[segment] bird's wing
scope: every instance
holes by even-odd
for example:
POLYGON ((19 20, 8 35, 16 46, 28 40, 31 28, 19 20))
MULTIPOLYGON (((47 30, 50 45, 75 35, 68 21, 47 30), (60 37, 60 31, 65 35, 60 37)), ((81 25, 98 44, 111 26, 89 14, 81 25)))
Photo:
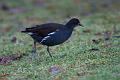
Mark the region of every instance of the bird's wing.
POLYGON ((34 33, 40 36, 44 37, 48 34, 55 31, 61 27, 65 26, 63 24, 51 23, 46 23, 48 24, 36 25, 30 28, 25 28, 27 29, 21 32, 27 33, 32 32, 30 33, 34 33))

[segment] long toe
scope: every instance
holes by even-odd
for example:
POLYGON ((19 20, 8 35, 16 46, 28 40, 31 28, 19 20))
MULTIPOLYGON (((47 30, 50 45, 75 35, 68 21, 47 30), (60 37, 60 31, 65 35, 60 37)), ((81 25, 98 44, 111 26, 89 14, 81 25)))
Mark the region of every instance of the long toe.
POLYGON ((32 51, 30 57, 31 60, 38 60, 39 58, 39 56, 37 52, 33 50, 32 51))

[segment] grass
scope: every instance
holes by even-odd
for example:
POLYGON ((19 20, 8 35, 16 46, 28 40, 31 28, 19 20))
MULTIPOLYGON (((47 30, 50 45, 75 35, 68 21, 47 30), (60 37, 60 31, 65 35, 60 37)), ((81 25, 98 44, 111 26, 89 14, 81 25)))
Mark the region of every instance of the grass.
MULTIPOLYGON (((52 61, 48 54, 46 50, 46 47, 41 45, 37 45, 37 52, 39 55, 38 60, 31 61, 29 58, 31 53, 32 45, 33 42, 31 38, 27 35, 23 34, 19 32, 22 27, 23 29, 23 25, 28 26, 32 25, 36 23, 41 23, 51 21, 51 19, 55 19, 54 22, 60 22, 64 23, 65 17, 64 19, 64 14, 57 15, 53 15, 51 11, 43 8, 38 9, 40 8, 33 7, 32 12, 30 11, 24 13, 18 14, 10 14, 6 12, 2 11, 0 11, 1 16, 0 17, 1 21, 0 22, 0 26, 1 30, 5 28, 6 27, 10 27, 10 31, 6 32, 1 32, 0 35, 0 55, 7 55, 19 53, 22 54, 27 54, 24 56, 19 60, 14 61, 9 65, 3 66, 5 65, 0 65, 0 75, 6 74, 10 74, 1 78, 0 76, 0 80, 6 79, 11 80, 119 80, 120 78, 120 39, 118 38, 112 38, 105 43, 104 39, 102 35, 93 35, 99 32, 102 33, 107 30, 112 32, 112 30, 115 23, 117 30, 120 30, 120 23, 119 15, 120 17, 120 12, 97 13, 90 16, 80 16, 81 22, 85 27, 77 27, 74 31, 70 39, 66 42, 65 43, 51 48, 52 55, 54 56, 54 60, 52 61), (99 44, 92 43, 92 39, 98 39, 100 38, 102 39, 99 44), (58 68, 58 72, 54 73, 56 72, 50 70, 53 66, 58 68), (14 35, 17 39, 16 43, 11 42, 11 40, 14 35), (100 50, 96 51, 90 51, 91 48, 97 48, 100 50), (110 43, 110 46, 105 46, 106 43, 110 43), (89 32, 82 32, 85 30, 89 30, 89 32), (19 26, 17 25, 20 24, 19 26)), ((31 2, 25 6, 27 7, 31 6, 31 2)), ((12 3, 8 5, 12 5, 16 6, 14 1, 14 3, 10 2, 12 3)), ((120 31, 119 33, 113 34, 113 36, 116 35, 120 35, 120 31)))

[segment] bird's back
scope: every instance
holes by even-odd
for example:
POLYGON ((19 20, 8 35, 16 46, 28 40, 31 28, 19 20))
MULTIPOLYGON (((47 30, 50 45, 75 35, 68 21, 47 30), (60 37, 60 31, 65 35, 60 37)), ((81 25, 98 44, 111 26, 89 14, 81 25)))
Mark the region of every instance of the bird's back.
POLYGON ((21 32, 28 33, 30 32, 36 34, 43 37, 52 32, 62 27, 64 27, 64 25, 63 24, 53 23, 45 23, 47 24, 36 25, 32 27, 28 28, 27 28, 23 31, 21 32))

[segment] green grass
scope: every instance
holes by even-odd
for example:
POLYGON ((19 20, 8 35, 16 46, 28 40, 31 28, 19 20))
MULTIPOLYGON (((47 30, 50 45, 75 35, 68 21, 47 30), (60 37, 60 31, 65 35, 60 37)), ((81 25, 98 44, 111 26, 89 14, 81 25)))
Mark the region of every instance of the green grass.
MULTIPOLYGON (((103 38, 103 36, 95 36, 94 34, 99 32, 103 33, 102 32, 107 30, 112 31, 114 24, 116 24, 117 30, 120 30, 120 21, 119 16, 120 18, 120 12, 97 13, 90 16, 77 16, 81 19, 81 23, 86 27, 77 27, 74 31, 71 37, 68 41, 63 44, 53 47, 51 47, 51 51, 54 58, 53 62, 46 51, 46 47, 41 45, 37 45, 37 52, 39 55, 38 60, 31 61, 29 58, 31 53, 33 40, 32 39, 32 38, 25 34, 19 32, 19 29, 23 28, 23 25, 28 27, 36 23, 40 23, 47 22, 52 19, 55 22, 59 22, 63 23, 66 19, 62 13, 58 14, 54 14, 53 15, 54 11, 47 10, 47 8, 41 8, 35 7, 30 3, 25 6, 26 7, 33 8, 32 11, 24 12, 26 13, 14 14, 10 14, 6 12, 2 11, 0 11, 1 16, 0 17, 0 28, 2 29, 5 27, 11 27, 11 30, 8 32, 1 32, 0 35, 0 55, 7 55, 19 53, 22 54, 28 54, 24 56, 19 60, 13 61, 11 64, 6 66, 0 65, 0 75, 3 74, 10 74, 9 76, 1 77, 0 78, 0 80, 2 80, 1 78, 8 78, 8 80, 119 80, 120 78, 120 38, 112 38, 106 42, 111 44, 110 45, 109 47, 105 47, 105 42, 103 38), (55 74, 53 74, 48 70, 52 67, 50 66, 59 66, 60 70, 61 71, 55 74), (102 39, 100 43, 96 44, 92 43, 92 39, 97 39, 95 38, 100 38, 102 39), (13 43, 10 41, 13 36, 17 36, 17 43, 13 43), (100 50, 98 51, 90 51, 88 50, 92 48, 97 48, 100 50), (83 30, 87 30, 85 29, 90 29, 90 33, 84 33, 83 30), (20 24, 19 26, 17 25, 20 24)), ((19 3, 12 2, 8 4, 16 6, 19 3)), ((113 35, 120 35, 120 31, 119 33, 113 35)), ((20 7, 21 5, 21 1, 19 5, 20 7)), ((60 6, 62 3, 61 1, 60 6)), ((59 8, 58 5, 57 8, 59 8)))

